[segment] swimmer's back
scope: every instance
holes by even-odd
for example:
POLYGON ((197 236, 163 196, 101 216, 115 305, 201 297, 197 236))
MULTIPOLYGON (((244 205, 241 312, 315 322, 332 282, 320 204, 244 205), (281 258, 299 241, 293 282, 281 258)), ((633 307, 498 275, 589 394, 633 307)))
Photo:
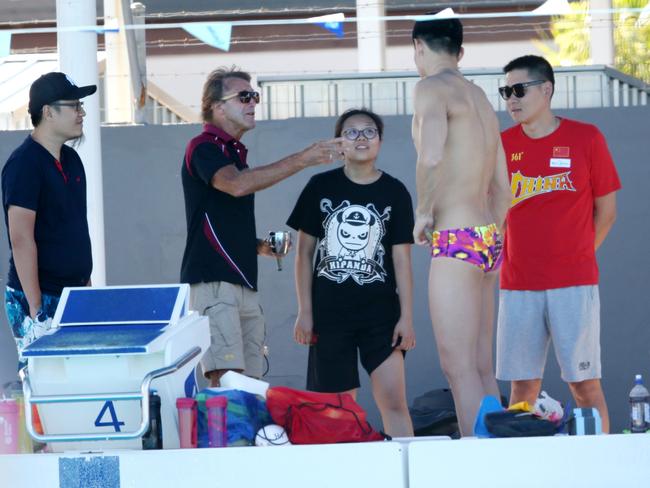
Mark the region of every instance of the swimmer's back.
POLYGON ((493 222, 494 218, 489 212, 487 199, 488 189, 496 167, 497 151, 500 134, 498 121, 490 103, 482 90, 455 71, 445 71, 437 75, 423 79, 420 83, 426 84, 426 92, 446 107, 447 119, 447 134, 441 159, 436 168, 437 175, 434 190, 434 221, 436 229, 480 225, 493 222))

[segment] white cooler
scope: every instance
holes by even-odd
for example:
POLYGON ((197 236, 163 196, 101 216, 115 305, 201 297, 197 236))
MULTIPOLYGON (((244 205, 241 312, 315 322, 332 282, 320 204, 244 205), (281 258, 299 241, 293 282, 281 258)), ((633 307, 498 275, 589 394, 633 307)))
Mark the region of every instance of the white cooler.
POLYGON ((163 448, 179 448, 176 398, 193 395, 194 369, 210 343, 208 318, 188 310, 189 286, 185 284, 166 285, 64 289, 53 322, 54 332, 37 339, 23 351, 28 366, 22 371, 28 432, 35 440, 48 443, 53 451, 77 450, 142 449, 141 436, 149 427, 149 392, 155 389, 161 400, 163 448), (37 434, 32 425, 31 404, 37 404, 44 434, 37 434))

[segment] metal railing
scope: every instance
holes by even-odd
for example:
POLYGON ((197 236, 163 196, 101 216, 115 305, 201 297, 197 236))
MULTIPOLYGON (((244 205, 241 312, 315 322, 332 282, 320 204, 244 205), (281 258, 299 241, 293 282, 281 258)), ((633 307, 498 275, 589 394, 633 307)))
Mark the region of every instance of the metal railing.
POLYGON ((146 121, 150 124, 160 124, 158 125, 173 124, 196 123, 201 119, 192 110, 181 103, 160 88, 153 81, 147 81, 147 92, 146 121))
MULTIPOLYGON (((147 94, 147 104, 145 110, 146 123, 157 125, 197 123, 198 117, 176 103, 172 105, 166 103, 168 97, 162 96, 157 92, 149 91, 147 94)), ((5 113, 0 113, 0 130, 28 130, 32 128, 30 117, 25 106, 13 112, 5 113)), ((105 124, 105 111, 103 99, 100 99, 100 120, 101 124, 105 124)))
MULTIPOLYGON (((366 107, 382 115, 400 115, 412 113, 412 97, 413 89, 419 78, 415 72, 381 72, 377 73, 332 74, 286 77, 269 76, 257 78, 263 94, 259 118, 268 120, 307 117, 337 116, 349 107, 366 107)), ((552 107, 557 109, 566 108, 621 107, 647 105, 650 92, 650 85, 604 65, 555 69, 556 84, 552 107)), ((492 69, 461 70, 467 78, 483 89, 496 111, 505 110, 505 102, 498 94, 498 87, 504 83, 504 75, 500 70, 492 69)))
MULTIPOLYGON (((58 69, 57 58, 52 55, 44 55, 37 57, 22 56, 14 60, 10 76, 0 81, 0 86, 5 92, 0 91, 0 101, 6 99, 25 90, 25 100, 23 104, 14 110, 4 112, 0 112, 0 130, 28 130, 32 128, 30 117, 27 108, 27 91, 28 85, 11 84, 17 76, 27 71, 38 63, 46 64, 50 70, 58 69), (12 85, 8 89, 2 84, 12 85)), ((199 120, 198 115, 190 108, 183 105, 163 90, 153 82, 148 81, 144 118, 146 123, 159 125, 170 124, 195 123, 199 120)), ((106 110, 104 106, 104 60, 99 62, 100 73, 97 93, 100 103, 100 120, 102 124, 106 123, 106 110)))
MULTIPOLYGON (((380 72, 376 73, 330 74, 285 77, 273 76, 260 76, 257 80, 263 95, 257 117, 262 120, 313 117, 337 116, 350 107, 366 107, 382 115, 397 115, 412 114, 412 96, 414 87, 419 78, 415 72, 380 72)), ((562 109, 607 107, 647 106, 650 93, 650 85, 604 65, 555 68, 556 86, 551 108, 562 109)), ((198 122, 199 117, 192 109, 183 105, 150 81, 147 94, 146 122, 150 124, 177 124, 198 122)), ((483 89, 496 111, 505 110, 505 102, 498 94, 498 87, 504 83, 503 73, 496 69, 461 70, 467 78, 483 89)), ((31 129, 31 124, 25 105, 13 113, 0 113, 0 130, 31 129)), ((100 77, 99 90, 100 101, 103 106, 103 77, 100 77)), ((101 122, 104 123, 104 110, 101 106, 101 122)))

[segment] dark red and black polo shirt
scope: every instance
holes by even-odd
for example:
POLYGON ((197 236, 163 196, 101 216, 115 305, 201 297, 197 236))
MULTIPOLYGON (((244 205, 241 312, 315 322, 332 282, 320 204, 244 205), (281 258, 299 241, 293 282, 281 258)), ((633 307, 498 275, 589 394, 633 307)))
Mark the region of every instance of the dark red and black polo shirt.
POLYGON ((202 133, 188 143, 181 171, 187 226, 187 236, 181 271, 181 281, 187 283, 223 281, 241 285, 257 290, 257 245, 254 210, 254 194, 236 198, 211 186, 212 178, 217 171, 228 165, 234 165, 239 171, 247 168, 246 158, 247 149, 241 142, 214 125, 205 124, 202 133))

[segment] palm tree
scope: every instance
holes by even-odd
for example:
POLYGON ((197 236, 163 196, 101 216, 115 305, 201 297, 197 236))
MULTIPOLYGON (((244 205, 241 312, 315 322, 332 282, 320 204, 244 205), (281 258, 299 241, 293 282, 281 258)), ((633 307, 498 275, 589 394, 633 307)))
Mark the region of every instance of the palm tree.
MULTIPOLYGON (((612 7, 617 11, 613 16, 614 29, 615 67, 625 73, 650 83, 650 3, 646 0, 612 0, 612 7), (625 9, 641 9, 645 7, 645 11, 625 11, 625 9)), ((565 66, 591 64, 590 41, 590 32, 591 20, 588 0, 569 3, 571 13, 560 16, 552 16, 550 24, 550 35, 540 30, 540 37, 547 42, 533 41, 553 66, 565 66), (552 42, 554 46, 549 46, 548 40, 552 42)))

